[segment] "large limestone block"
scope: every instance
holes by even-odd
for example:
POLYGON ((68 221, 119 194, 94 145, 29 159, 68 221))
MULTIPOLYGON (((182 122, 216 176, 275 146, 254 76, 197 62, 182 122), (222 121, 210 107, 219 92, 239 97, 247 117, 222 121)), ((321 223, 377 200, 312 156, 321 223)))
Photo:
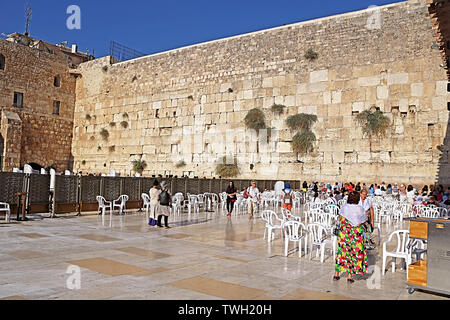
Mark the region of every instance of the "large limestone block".
POLYGON ((441 96, 447 96, 448 93, 447 88, 448 81, 437 81, 436 84, 436 95, 441 96))
POLYGON ((322 70, 310 72, 310 83, 315 83, 319 82, 328 81, 328 71, 329 70, 325 69, 323 70, 322 70))
POLYGON ((407 84, 409 80, 409 78, 408 73, 398 73, 394 74, 388 74, 387 77, 387 83, 388 85, 399 84, 407 84))
POLYGON ((388 99, 389 95, 389 87, 387 86, 378 86, 377 89, 377 98, 381 100, 386 99, 388 99))
POLYGON ((424 93, 424 87, 423 83, 415 83, 411 84, 411 96, 414 97, 422 97, 424 93))
POLYGON ((381 81, 380 76, 372 76, 368 77, 364 77, 358 78, 358 85, 362 87, 371 86, 377 86, 379 85, 381 81))

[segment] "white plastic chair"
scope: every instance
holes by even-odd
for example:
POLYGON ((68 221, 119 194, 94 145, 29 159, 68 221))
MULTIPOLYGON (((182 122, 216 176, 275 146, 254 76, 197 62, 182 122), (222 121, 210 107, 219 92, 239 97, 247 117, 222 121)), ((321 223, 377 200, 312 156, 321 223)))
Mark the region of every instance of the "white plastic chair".
POLYGON ((114 200, 113 199, 112 208, 114 211, 116 207, 117 208, 119 209, 119 214, 121 215, 123 214, 126 207, 126 203, 129 199, 128 195, 121 195, 118 199, 114 200))
POLYGON ((224 210, 226 205, 227 197, 227 196, 226 192, 223 192, 219 194, 221 209, 224 210))
POLYGON ((0 212, 4 212, 6 213, 5 220, 8 224, 10 221, 10 217, 11 213, 10 206, 8 203, 0 203, 0 212))
POLYGON ((289 243, 291 242, 298 243, 299 257, 301 259, 302 244, 302 240, 305 239, 305 255, 307 248, 307 233, 305 225, 298 221, 291 220, 283 223, 283 227, 284 231, 285 247, 285 254, 286 258, 288 255, 289 243))
POLYGON ((149 212, 150 204, 150 198, 148 194, 144 193, 142 193, 141 198, 142 196, 143 204, 143 209, 144 209, 147 216, 148 216, 149 212))
POLYGON ((310 261, 312 258, 312 252, 314 246, 318 247, 316 253, 316 258, 319 254, 319 248, 320 250, 320 260, 322 264, 324 261, 325 246, 329 243, 332 247, 333 253, 333 257, 337 256, 336 255, 336 248, 333 243, 332 239, 328 238, 329 235, 325 228, 321 225, 316 223, 312 223, 307 226, 307 230, 310 238, 310 261))
POLYGON ((112 213, 113 209, 112 204, 110 201, 106 201, 104 197, 100 196, 97 196, 96 199, 98 201, 99 205, 98 211, 100 211, 101 209, 102 215, 103 216, 104 216, 107 208, 109 208, 110 212, 110 215, 112 215, 112 213))
POLYGON ((411 262, 411 250, 407 248, 409 241, 409 230, 397 230, 392 233, 389 237, 387 241, 383 243, 383 255, 382 270, 382 274, 385 275, 387 257, 391 257, 395 260, 392 263, 392 272, 395 272, 395 262, 396 258, 400 258, 405 260, 406 264, 406 270, 408 276, 408 267, 411 262), (395 236, 397 241, 397 246, 395 251, 387 251, 387 244, 391 242, 395 236))
POLYGON ((265 210, 267 217, 266 229, 268 233, 268 242, 270 243, 275 237, 274 231, 273 230, 279 229, 280 231, 281 237, 283 240, 283 231, 282 226, 284 222, 283 220, 279 218, 275 212, 271 210, 265 210))

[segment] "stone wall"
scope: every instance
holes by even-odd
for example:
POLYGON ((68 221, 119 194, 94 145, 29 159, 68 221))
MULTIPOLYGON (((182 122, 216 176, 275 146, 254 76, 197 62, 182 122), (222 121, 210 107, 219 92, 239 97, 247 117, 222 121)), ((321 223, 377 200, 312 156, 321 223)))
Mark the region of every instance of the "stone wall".
POLYGON ((107 57, 82 64, 78 67, 82 76, 77 79, 73 151, 76 170, 94 173, 106 173, 113 169, 125 175, 132 173, 131 160, 144 159, 148 165, 144 175, 162 174, 181 175, 188 172, 199 177, 215 177, 215 162, 224 152, 237 154, 242 178, 274 179, 374 181, 384 180, 401 183, 432 183, 436 180, 441 154, 439 148, 443 143, 448 124, 447 102, 449 98, 446 75, 438 50, 433 47, 435 40, 427 7, 420 1, 409 1, 367 10, 309 21, 188 47, 115 64, 107 57), (313 153, 307 156, 299 156, 292 151, 291 143, 293 134, 285 125, 286 117, 300 112, 315 113, 319 119, 313 129, 318 139, 313 153), (264 111, 268 125, 278 130, 265 155, 257 154, 255 145, 245 140, 243 120, 249 110, 256 107, 264 111), (370 140, 363 136, 361 128, 355 120, 358 112, 378 106, 393 121, 386 138, 370 140), (270 109, 274 103, 286 105, 285 115, 274 115, 270 109), (310 47, 319 54, 318 60, 310 61, 303 56, 310 47), (219 148, 222 141, 232 142, 226 150, 219 148), (109 138, 105 139, 99 134, 102 129, 108 130, 109 138), (187 165, 176 167, 177 161, 184 161, 187 165), (233 137, 223 134, 232 129, 233 137), (126 129, 120 125, 126 121, 126 129))
MULTIPOLYGON (((11 171, 13 167, 20 167, 28 163, 36 163, 44 167, 53 166, 59 171, 72 168, 71 148, 73 129, 73 120, 75 100, 75 77, 69 74, 69 64, 65 58, 5 40, 0 40, 0 53, 6 58, 6 65, 4 70, 0 70, 0 111, 5 111, 17 114, 21 122, 20 134, 4 136, 5 142, 5 159, 10 158, 16 159, 11 162, 4 161, 3 171, 11 171), (23 93, 23 108, 13 107, 14 92, 23 93), (59 115, 53 115, 53 100, 61 102, 59 115), (54 78, 57 74, 62 78, 60 87, 54 87, 54 78), (20 145, 19 151, 15 150, 20 145)), ((7 130, 2 121, 1 133, 7 130)))

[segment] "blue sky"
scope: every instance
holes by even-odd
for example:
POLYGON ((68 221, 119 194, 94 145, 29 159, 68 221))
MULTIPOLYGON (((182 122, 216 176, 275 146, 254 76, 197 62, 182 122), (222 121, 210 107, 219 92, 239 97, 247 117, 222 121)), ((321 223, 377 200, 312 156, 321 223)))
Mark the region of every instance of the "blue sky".
MULTIPOLYGON (((230 0, 226 1, 210 0, 196 0, 186 1, 167 0, 163 1, 141 0, 113 1, 93 0, 28 0, 33 10, 33 16, 30 29, 31 36, 52 43, 58 43, 65 41, 78 44, 80 52, 95 49, 95 56, 99 57, 109 54, 109 43, 113 40, 147 54, 159 52, 188 45, 269 28, 331 15, 364 9, 372 5, 383 5, 400 1, 364 0, 347 0, 343 1, 329 0, 315 1, 307 0, 230 0), (68 5, 79 5, 81 12, 81 30, 67 30, 66 21, 69 16, 66 12, 68 5)), ((24 32, 25 20, 25 0, 2 0, 0 15, 0 33, 24 32)))

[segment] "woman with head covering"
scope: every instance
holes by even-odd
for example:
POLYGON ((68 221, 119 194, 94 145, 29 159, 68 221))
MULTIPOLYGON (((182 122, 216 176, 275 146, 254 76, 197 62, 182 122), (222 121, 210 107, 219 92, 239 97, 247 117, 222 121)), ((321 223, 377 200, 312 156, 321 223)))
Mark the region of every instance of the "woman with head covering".
POLYGON ((292 201, 293 203, 294 194, 292 190, 291 189, 290 184, 285 184, 285 187, 281 195, 282 203, 282 207, 287 210, 291 211, 292 207, 292 201))
POLYGON ((234 207, 234 203, 236 202, 237 198, 237 190, 235 186, 234 187, 234 182, 230 181, 229 184, 229 185, 226 190, 227 198, 226 202, 227 210, 227 217, 231 217, 234 207))
POLYGON ((158 228, 162 228, 161 220, 164 215, 165 227, 167 229, 169 229, 168 220, 170 213, 170 208, 172 200, 171 195, 168 190, 167 187, 168 186, 166 181, 161 182, 161 192, 159 195, 159 209, 158 222, 157 226, 158 228))
POLYGON ((158 190, 159 185, 158 181, 155 179, 152 187, 149 192, 150 200, 150 218, 156 220, 159 202, 158 200, 160 192, 159 188, 158 190))
POLYGON ((336 260, 334 280, 340 280, 340 273, 345 273, 349 274, 347 280, 350 284, 354 282, 353 275, 359 274, 364 275, 367 271, 368 260, 367 259, 367 252, 364 246, 363 230, 363 223, 367 221, 368 217, 363 207, 359 205, 360 197, 359 193, 355 192, 349 194, 347 204, 342 207, 340 211, 339 221, 340 225, 338 237, 338 250, 336 260))

